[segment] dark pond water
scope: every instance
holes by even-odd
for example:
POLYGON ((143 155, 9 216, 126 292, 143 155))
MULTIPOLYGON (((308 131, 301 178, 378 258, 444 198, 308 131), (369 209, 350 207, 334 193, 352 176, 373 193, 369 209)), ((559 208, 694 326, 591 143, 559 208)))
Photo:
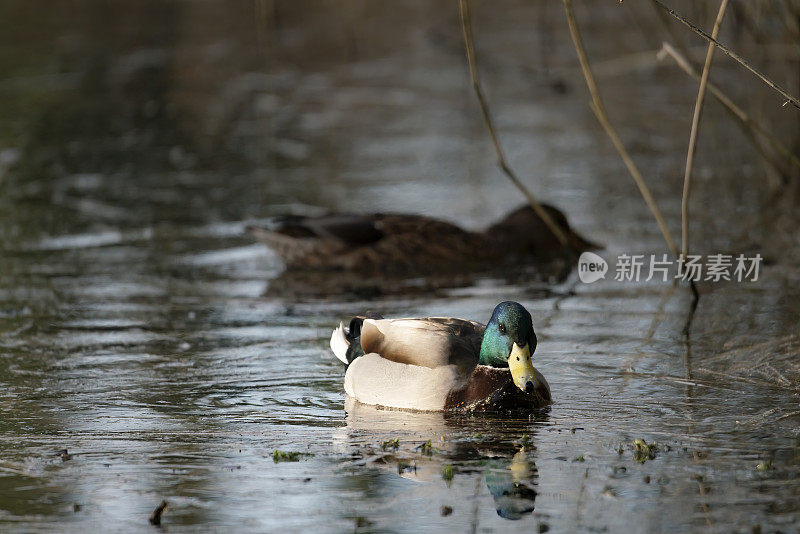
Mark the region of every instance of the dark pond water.
MULTIPOLYGON (((7 531, 151 530, 147 516, 164 499, 163 530, 377 532, 552 532, 797 531, 800 514, 800 371, 798 236, 791 192, 769 204, 778 181, 718 104, 709 102, 704 117, 693 196, 693 248, 700 253, 761 253, 769 260, 757 282, 702 284, 700 305, 686 336, 690 292, 664 283, 568 280, 550 287, 523 277, 480 277, 462 288, 386 295, 325 295, 288 286, 277 257, 244 234, 245 225, 281 213, 404 211, 436 215, 470 228, 481 228, 524 201, 499 172, 468 81, 455 4, 414 2, 400 4, 176 1, 43 3, 7 0, 0 7, 0 529, 7 531), (532 312, 540 343, 534 359, 552 386, 556 404, 529 417, 452 416, 384 410, 345 403, 342 366, 329 354, 328 337, 338 321, 368 308, 389 316, 450 315, 485 321, 496 302, 517 299, 532 312), (634 439, 658 442, 654 459, 635 455, 634 439), (274 450, 308 453, 297 462, 274 462, 274 450)), ((579 232, 606 245, 601 255, 665 253, 663 242, 638 192, 591 113, 558 1, 474 5, 475 32, 483 76, 510 162, 539 195, 564 209, 579 232)), ((679 233, 681 179, 696 86, 669 63, 657 63, 653 53, 669 35, 648 3, 593 3, 576 7, 611 115, 649 182, 674 233, 679 233)), ((797 50, 784 42, 766 1, 733 16, 721 35, 798 94, 797 50)), ((728 60, 718 59, 712 77, 796 149, 798 116, 728 60)), ((717 6, 709 3, 674 2, 687 15, 708 26, 717 6)), ((684 47, 701 45, 676 27, 684 47)))

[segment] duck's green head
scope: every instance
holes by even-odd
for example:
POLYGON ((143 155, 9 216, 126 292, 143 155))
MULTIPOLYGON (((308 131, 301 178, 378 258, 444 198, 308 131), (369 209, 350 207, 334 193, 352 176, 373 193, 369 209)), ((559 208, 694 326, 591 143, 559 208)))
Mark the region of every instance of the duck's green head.
POLYGON ((505 301, 497 305, 485 330, 482 341, 479 364, 495 367, 508 367, 511 372, 515 385, 524 392, 531 393, 539 386, 532 364, 531 356, 537 346, 537 339, 533 328, 531 315, 521 304, 511 301, 505 301))

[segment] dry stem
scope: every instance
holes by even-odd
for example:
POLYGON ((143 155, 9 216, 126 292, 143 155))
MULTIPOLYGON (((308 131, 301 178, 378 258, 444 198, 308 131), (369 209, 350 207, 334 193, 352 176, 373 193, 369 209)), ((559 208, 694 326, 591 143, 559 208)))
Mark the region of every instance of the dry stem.
POLYGON ((167 501, 162 500, 160 504, 156 507, 150 516, 149 519, 150 524, 157 526, 161 525, 161 517, 164 511, 168 505, 167 501))
POLYGON ((532 194, 519 179, 514 171, 507 163, 495 129, 488 105, 480 84, 472 37, 471 22, 468 0, 459 0, 462 31, 472 84, 481 109, 484 121, 488 130, 497 155, 499 167, 511 181, 524 195, 533 209, 553 233, 563 246, 568 246, 567 238, 563 231, 554 221, 532 194))
MULTIPOLYGON (((713 82, 709 82, 707 87, 709 92, 727 109, 731 112, 741 125, 756 131, 760 135, 772 146, 774 150, 790 161, 796 167, 800 168, 800 159, 794 154, 772 134, 768 131, 759 123, 754 120, 741 108, 737 105, 718 87, 713 82)), ((662 51, 672 57, 681 69, 696 80, 700 80, 700 76, 685 56, 668 43, 662 43, 662 51)))
POLYGON ((766 84, 782 95, 786 100, 783 105, 791 103, 796 107, 800 109, 800 101, 789 93, 734 52, 719 42, 714 37, 710 36, 691 22, 677 13, 673 10, 665 5, 659 0, 651 0, 664 10, 710 43, 717 47, 724 53, 739 63, 759 78, 766 84))
MULTIPOLYGON (((689 200, 691 185, 691 176, 699 129, 699 125, 714 52, 714 45, 709 43, 701 78, 698 93, 694 110, 686 161, 681 208, 682 218, 682 241, 681 254, 683 258, 687 258, 689 251, 689 200)), ((712 34, 713 40, 717 37, 728 2, 728 0, 721 0, 719 10, 713 27, 712 34)))
POLYGON ((655 219, 670 250, 676 257, 679 253, 677 246, 667 226, 662 214, 641 174, 609 121, 584 48, 573 12, 571 0, 563 0, 571 36, 575 46, 583 73, 592 98, 590 106, 620 155, 633 178, 655 219))

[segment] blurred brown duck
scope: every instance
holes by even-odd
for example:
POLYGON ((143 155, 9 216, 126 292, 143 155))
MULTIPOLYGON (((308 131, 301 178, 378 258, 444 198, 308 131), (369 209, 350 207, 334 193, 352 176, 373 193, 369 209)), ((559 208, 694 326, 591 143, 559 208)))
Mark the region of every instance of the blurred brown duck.
POLYGON ((268 228, 248 227, 249 231, 281 257, 289 270, 335 270, 368 273, 400 274, 463 271, 496 267, 525 260, 545 262, 600 247, 572 231, 563 212, 549 205, 542 205, 567 236, 567 247, 563 246, 530 206, 520 207, 483 231, 468 231, 448 222, 421 215, 379 213, 368 215, 340 214, 311 217, 290 215, 275 217, 268 222, 268 228))

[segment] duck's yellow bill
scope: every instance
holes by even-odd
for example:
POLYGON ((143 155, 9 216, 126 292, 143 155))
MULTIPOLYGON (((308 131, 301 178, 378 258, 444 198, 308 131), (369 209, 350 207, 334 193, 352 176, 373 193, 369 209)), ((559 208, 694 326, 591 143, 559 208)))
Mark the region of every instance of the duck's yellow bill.
POLYGON ((530 393, 538 387, 538 381, 532 364, 530 351, 528 343, 521 347, 514 342, 508 361, 508 366, 511 373, 515 385, 524 392, 530 393))
POLYGON ((529 479, 532 475, 531 468, 531 462, 528 461, 526 450, 523 446, 512 458, 509 468, 511 472, 512 478, 515 484, 523 483, 529 479))

